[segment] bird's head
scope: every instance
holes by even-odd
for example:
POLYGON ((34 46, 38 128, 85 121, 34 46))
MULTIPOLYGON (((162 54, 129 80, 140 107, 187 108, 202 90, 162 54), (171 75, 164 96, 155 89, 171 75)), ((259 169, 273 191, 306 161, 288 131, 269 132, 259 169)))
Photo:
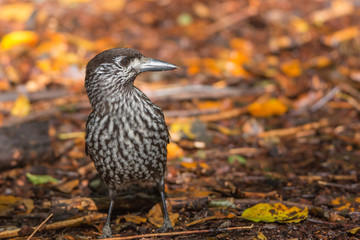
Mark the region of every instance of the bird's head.
POLYGON ((107 98, 128 90, 133 88, 133 83, 137 75, 143 72, 152 71, 164 71, 176 69, 178 67, 172 64, 143 56, 138 50, 127 48, 114 48, 101 52, 89 61, 86 67, 85 86, 88 95, 91 103, 93 106, 98 102, 107 98))

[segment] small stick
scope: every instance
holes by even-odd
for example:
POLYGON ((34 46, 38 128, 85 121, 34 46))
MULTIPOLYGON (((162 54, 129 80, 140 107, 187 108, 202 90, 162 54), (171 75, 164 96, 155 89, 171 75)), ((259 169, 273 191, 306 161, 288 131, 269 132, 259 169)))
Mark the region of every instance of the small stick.
POLYGON ((255 225, 253 224, 249 226, 237 227, 233 227, 221 229, 212 229, 196 230, 188 231, 174 232, 162 233, 146 234, 130 236, 123 237, 119 237, 107 238, 109 240, 121 240, 136 239, 147 238, 158 237, 171 236, 188 235, 192 234, 209 233, 214 233, 221 232, 238 230, 245 229, 250 229, 255 225))
POLYGON ((53 216, 53 213, 52 213, 39 225, 27 239, 28 240, 30 240, 35 233, 53 216))

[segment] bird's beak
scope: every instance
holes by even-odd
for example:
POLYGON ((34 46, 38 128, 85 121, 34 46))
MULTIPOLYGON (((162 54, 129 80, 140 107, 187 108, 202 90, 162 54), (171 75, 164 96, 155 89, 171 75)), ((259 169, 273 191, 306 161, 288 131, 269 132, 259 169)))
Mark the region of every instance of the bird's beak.
POLYGON ((146 61, 141 63, 139 66, 139 72, 156 71, 164 71, 176 69, 178 68, 177 66, 166 62, 151 58, 146 58, 146 61))

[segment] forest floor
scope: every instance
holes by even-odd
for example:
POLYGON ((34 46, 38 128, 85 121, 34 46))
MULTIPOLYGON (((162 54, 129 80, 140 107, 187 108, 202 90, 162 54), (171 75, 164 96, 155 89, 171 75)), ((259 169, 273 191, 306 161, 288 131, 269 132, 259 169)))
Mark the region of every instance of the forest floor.
POLYGON ((261 0, 192 1, 60 0, 17 3, 4 0, 0 6, 1 65, 0 74, 0 229, 0 238, 30 239, 92 239, 100 236, 108 208, 107 190, 84 150, 84 132, 86 119, 91 110, 84 89, 85 64, 97 53, 112 47, 129 47, 137 49, 145 55, 178 65, 179 69, 162 73, 146 73, 138 77, 135 84, 163 109, 172 140, 168 148, 168 166, 166 178, 166 194, 174 230, 164 234, 155 232, 162 221, 159 199, 151 189, 131 188, 119 195, 112 221, 113 239, 360 239, 360 26, 360 2, 343 0, 261 0))

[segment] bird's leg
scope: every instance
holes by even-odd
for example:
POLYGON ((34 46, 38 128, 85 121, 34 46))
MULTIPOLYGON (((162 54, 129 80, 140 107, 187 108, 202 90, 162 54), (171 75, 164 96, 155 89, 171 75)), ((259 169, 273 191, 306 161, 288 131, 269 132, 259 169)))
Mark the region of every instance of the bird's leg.
POLYGON ((113 210, 113 206, 116 199, 116 190, 110 189, 109 188, 109 192, 110 204, 107 217, 106 222, 103 228, 101 237, 99 238, 108 238, 112 237, 112 233, 110 225, 111 215, 113 210))
POLYGON ((164 221, 162 226, 156 231, 158 232, 166 232, 173 229, 169 217, 166 204, 165 194, 164 190, 165 190, 164 182, 164 178, 163 177, 159 184, 159 190, 161 198, 161 208, 163 216, 164 221))

